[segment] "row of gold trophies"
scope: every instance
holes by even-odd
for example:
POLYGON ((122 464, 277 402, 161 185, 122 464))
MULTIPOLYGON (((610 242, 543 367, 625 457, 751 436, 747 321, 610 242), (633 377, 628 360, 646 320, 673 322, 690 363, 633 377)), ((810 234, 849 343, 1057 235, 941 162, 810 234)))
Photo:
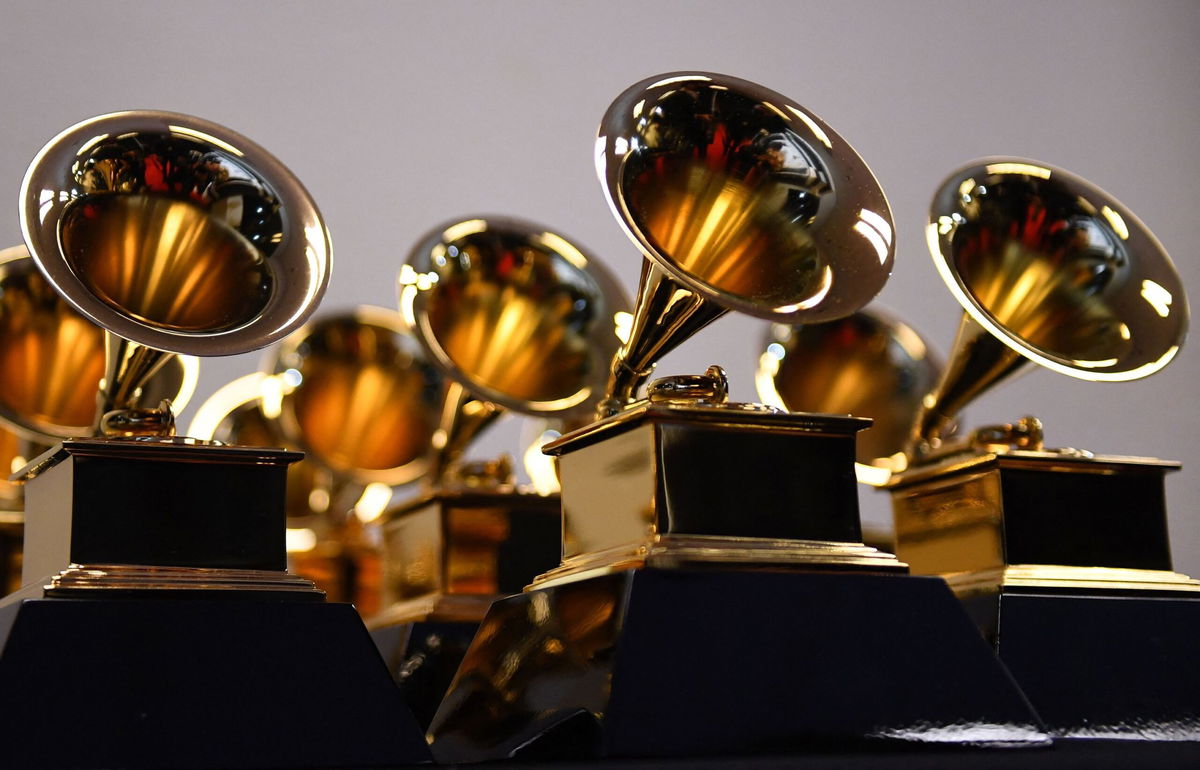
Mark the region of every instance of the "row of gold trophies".
MULTIPOLYGON (((864 308, 893 269, 894 227, 884 194, 854 149, 809 110, 756 84, 708 72, 649 77, 624 92, 605 113, 595 145, 596 169, 615 218, 646 258, 633 307, 598 260, 553 231, 518 219, 468 218, 438 227, 418 242, 399 271, 397 311, 366 307, 305 322, 328 282, 329 237, 306 192, 276 160, 245 138, 202 120, 166 113, 121 113, 88 120, 59 135, 37 156, 21 191, 25 245, 0 254, 0 441, 14 480, 0 487, 0 608, 53 599, 195 601, 214 596, 330 598, 356 603, 403 694, 421 747, 381 749, 385 761, 420 759, 427 739, 436 760, 456 762, 519 756, 666 755, 784 749, 844 740, 1043 744, 1053 737, 1200 738, 1197 674, 1180 674, 1190 634, 1200 629, 1198 582, 1171 570, 1162 482, 1170 462, 1047 448, 1036 418, 966 431, 956 423, 964 405, 1029 362, 1087 380, 1127 381, 1158 371, 1176 356, 1187 329, 1187 300, 1167 253, 1131 211, 1073 174, 1028 159, 990 158, 955 171, 935 194, 925 235, 938 270, 965 311, 947 366, 939 367, 911 327, 864 308), (103 549, 86 520, 102 495, 84 479, 84 457, 152 455, 167 463, 288 465, 293 455, 230 455, 237 447, 281 447, 306 453, 286 471, 287 577, 270 549, 243 559, 232 545, 210 563, 191 546, 103 549), (731 309, 771 321, 755 379, 763 404, 730 402, 724 370, 650 380, 657 359, 731 309), (279 341, 264 370, 228 384, 199 409, 186 439, 174 438, 173 412, 189 400, 198 356, 240 353, 279 341), (533 488, 515 485, 511 459, 465 462, 468 444, 506 410, 540 418, 527 452, 533 488), (864 544, 855 481, 888 489, 895 508, 895 540, 864 544), (74 462, 71 512, 44 514, 60 497, 33 491, 74 462), (394 490, 420 480, 422 493, 395 507, 394 490)), ((174 509, 173 496, 153 502, 162 521, 178 518, 191 543, 236 538, 174 509)), ((217 471, 196 487, 235 511, 251 493, 217 471)), ((121 537, 150 542, 148 518, 121 537)))

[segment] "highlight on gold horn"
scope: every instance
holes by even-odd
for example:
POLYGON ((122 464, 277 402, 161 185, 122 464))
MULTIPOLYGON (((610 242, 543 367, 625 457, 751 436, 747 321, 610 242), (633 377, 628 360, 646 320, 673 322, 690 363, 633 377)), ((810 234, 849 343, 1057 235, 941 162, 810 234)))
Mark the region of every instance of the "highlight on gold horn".
POLYGON ((645 256, 630 338, 615 357, 602 414, 613 414, 636 400, 657 359, 729 309, 783 323, 815 322, 844 317, 869 301, 881 289, 893 266, 894 228, 888 203, 869 169, 849 144, 822 120, 784 96, 745 80, 709 73, 672 73, 640 81, 620 95, 604 116, 595 145, 597 171, 615 217, 645 256))
POLYGON ((853 415, 873 419, 872 425, 857 435, 855 471, 859 482, 873 486, 884 484, 892 473, 904 470, 907 464, 905 448, 914 416, 941 374, 941 364, 920 335, 908 325, 882 311, 872 308, 829 322, 795 325, 773 324, 768 331, 755 376, 757 392, 763 403, 790 411, 853 415))
MULTIPOLYGON (((312 199, 289 171, 257 144, 221 126, 189 116, 155 110, 107 114, 84 121, 60 133, 38 153, 26 174, 20 195, 22 230, 31 255, 53 288, 82 314, 106 330, 108 353, 100 413, 123 412, 135 424, 144 418, 153 425, 147 432, 174 432, 167 419, 153 420, 154 406, 137 397, 138 390, 170 354, 227 355, 258 349, 290 333, 315 307, 328 283, 330 254, 328 234, 312 199)), ((101 424, 118 435, 129 420, 119 417, 101 424)))
POLYGON ((934 196, 926 235, 937 269, 965 311, 942 380, 928 396, 909 437, 909 453, 919 458, 938 449, 946 426, 966 403, 1030 362, 1076 378, 1098 381, 1128 381, 1156 373, 1176 356, 1187 332, 1188 308, 1180 278, 1163 246, 1136 216, 1109 194, 1067 171, 1038 162, 1016 158, 991 158, 968 165, 948 177, 934 196))

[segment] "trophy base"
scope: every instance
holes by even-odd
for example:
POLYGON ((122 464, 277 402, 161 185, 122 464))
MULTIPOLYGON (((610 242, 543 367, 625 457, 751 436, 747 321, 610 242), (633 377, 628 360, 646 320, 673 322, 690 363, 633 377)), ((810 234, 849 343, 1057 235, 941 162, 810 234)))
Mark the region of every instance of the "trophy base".
POLYGON ((1164 741, 1200 741, 1200 668, 1196 664, 1196 639, 1200 638, 1200 594, 1081 593, 1057 593, 1007 589, 964 599, 965 606, 995 642, 998 653, 1053 735, 1068 738, 1095 738, 1164 741))
POLYGON ((4 765, 16 767, 230 768, 366 766, 423 762, 430 758, 423 736, 386 672, 353 606, 302 600, 241 598, 155 598, 116 591, 94 598, 41 598, 41 586, 31 586, 0 604, 0 745, 4 746, 4 765))
POLYGON ((487 615, 429 730, 436 761, 451 763, 525 757, 675 756, 772 752, 803 746, 867 742, 1045 745, 1038 718, 941 579, 898 576, 741 570, 643 568, 560 583, 497 601, 487 615))
POLYGON ((477 621, 419 621, 389 625, 371 630, 371 637, 416 720, 423 730, 429 726, 479 626, 477 621))

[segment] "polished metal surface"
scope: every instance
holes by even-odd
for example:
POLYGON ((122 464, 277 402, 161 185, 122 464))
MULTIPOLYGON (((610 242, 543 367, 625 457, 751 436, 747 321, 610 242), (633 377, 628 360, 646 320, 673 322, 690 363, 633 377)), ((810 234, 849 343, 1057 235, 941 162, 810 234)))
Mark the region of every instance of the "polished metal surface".
POLYGON ((830 320, 849 314, 870 300, 882 287, 892 268, 894 231, 889 206, 872 174, 853 149, 824 122, 782 95, 746 81, 712 73, 674 73, 651 77, 630 87, 613 102, 603 118, 596 143, 596 168, 615 217, 646 257, 630 338, 615 360, 603 412, 611 414, 635 400, 655 361, 691 334, 730 309, 790 324, 830 320))
POLYGON ((406 329, 402 318, 395 311, 361 306, 351 311, 317 318, 283 342, 270 368, 283 385, 278 425, 287 442, 307 452, 309 460, 363 483, 379 482, 393 486, 408 483, 423 475, 428 467, 427 458, 439 420, 444 381, 440 370, 428 361, 420 345, 406 329))
POLYGON ((561 236, 533 223, 512 218, 476 217, 439 226, 419 240, 399 273, 400 308, 435 362, 476 397, 521 412, 546 413, 588 408, 601 396, 608 363, 619 344, 616 333, 620 315, 629 312, 622 290, 603 265, 561 236))
MULTIPOLYGON (((79 313, 55 292, 42 276, 23 245, 0 251, 0 422, 26 440, 48 445, 56 439, 91 435, 97 416, 97 391, 105 372, 105 332, 79 313)), ((176 357, 157 371, 135 395, 142 404, 156 406, 163 397, 172 401, 176 409, 184 408, 194 391, 199 363, 191 356, 176 357)))
POLYGON ((860 310, 847 317, 823 323, 796 325, 773 324, 766 336, 755 379, 759 397, 764 403, 792 411, 843 414, 872 418, 874 424, 857 435, 857 471, 860 482, 876 485, 886 481, 891 472, 902 470, 906 464, 904 450, 914 416, 919 411, 923 398, 937 382, 942 368, 922 337, 909 326, 877 309, 860 310))
POLYGON ((26 244, 51 285, 85 316, 121 337, 160 350, 198 355, 230 355, 261 348, 293 331, 315 307, 328 283, 331 251, 327 230, 307 191, 283 165, 251 140, 213 123, 186 115, 155 111, 131 111, 98 116, 64 130, 39 152, 26 173, 21 192, 21 222, 26 244))
POLYGON ((1187 331, 1188 304, 1180 279, 1165 249, 1137 217, 1109 194, 1071 173, 1034 161, 1015 158, 992 158, 975 162, 950 175, 934 196, 926 234, 936 267, 966 312, 945 373, 915 425, 910 439, 914 453, 936 448, 944 428, 963 405, 1029 361, 1070 376, 1097 381, 1126 381, 1150 375, 1167 365, 1178 353, 1187 331))

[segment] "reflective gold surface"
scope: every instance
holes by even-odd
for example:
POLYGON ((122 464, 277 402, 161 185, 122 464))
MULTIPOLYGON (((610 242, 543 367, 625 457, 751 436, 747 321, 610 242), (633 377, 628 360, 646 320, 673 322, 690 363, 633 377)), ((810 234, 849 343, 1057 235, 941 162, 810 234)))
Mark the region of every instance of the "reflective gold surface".
POLYGON ((1200 591, 1200 581, 1172 571, 1162 476, 1180 465, 1151 458, 1096 456, 1082 453, 1004 448, 993 452, 979 451, 952 455, 892 477, 890 483, 896 530, 896 552, 917 574, 942 575, 960 597, 991 594, 1006 588, 1088 591, 1103 590, 1150 592, 1200 591))
POLYGON ((98 195, 81 198, 68 210, 61 226, 62 245, 68 264, 90 290, 117 311, 154 326, 181 332, 218 332, 244 325, 263 312, 274 284, 270 269, 248 239, 192 202, 142 195, 98 195))
POLYGON ((891 471, 904 469, 904 450, 912 422, 924 397, 935 384, 942 369, 922 338, 909 326, 876 310, 861 310, 842 319, 824 323, 789 326, 773 325, 767 336, 764 352, 760 356, 755 380, 759 396, 765 403, 789 410, 870 417, 874 424, 857 435, 857 459, 858 471, 859 481, 875 485, 885 480, 891 471))
POLYGON ((853 437, 865 421, 844 417, 746 409, 698 402, 692 405, 649 403, 588 425, 547 445, 546 451, 558 458, 563 490, 563 561, 560 567, 539 577, 534 586, 576 580, 599 574, 644 566, 673 567, 689 566, 742 567, 765 564, 778 569, 828 569, 902 572, 906 567, 893 556, 862 544, 853 474, 853 437))
POLYGON ((363 307, 347 313, 323 317, 309 324, 284 343, 273 366, 284 387, 279 423, 286 438, 309 453, 311 459, 337 472, 360 480, 400 484, 413 480, 424 473, 433 435, 438 425, 442 393, 442 375, 428 362, 416 340, 404 330, 402 319, 394 311, 363 307))
POLYGON ((0 265, 0 403, 5 414, 18 415, 45 435, 61 435, 63 428, 75 428, 79 434, 89 434, 96 410, 96 394, 105 367, 103 331, 80 315, 47 284, 21 247, 3 252, 11 256, 0 265))
POLYGON ((966 312, 944 376, 916 421, 911 437, 912 450, 920 454, 936 448, 941 434, 962 406, 1023 365, 1027 359, 1064 374, 1097 381, 1129 381, 1158 371, 1177 355, 1187 330, 1188 308, 1180 279, 1163 247, 1134 214, 1102 190, 1065 171, 1037 162, 1011 158, 994 158, 976 162, 950 175, 933 198, 927 236, 936 267, 966 312))
POLYGON ((478 397, 521 411, 562 411, 599 398, 608 362, 619 343, 616 335, 617 315, 627 310, 623 293, 601 264, 562 237, 535 224, 518 220, 491 217, 464 220, 437 228, 418 242, 399 274, 401 309, 437 362, 478 397))
POLYGON ((539 573, 553 567, 559 560, 559 534, 561 530, 558 497, 518 491, 509 483, 477 488, 441 488, 431 494, 401 504, 384 515, 384 596, 386 609, 372 621, 375 626, 414 621, 480 621, 493 598, 519 591, 539 573))
POLYGON ((200 355, 230 355, 260 348, 284 336, 302 323, 321 297, 329 278, 330 244, 322 219, 305 189, 278 161, 249 139, 218 125, 191 116, 155 111, 134 111, 98 116, 66 129, 45 146, 30 165, 21 192, 22 225, 26 243, 50 283, 85 316, 124 339, 159 350, 200 355))
POLYGON ((651 262, 644 268, 630 338, 614 362, 602 413, 611 415, 635 400, 655 361, 691 334, 730 309, 778 321, 812 322, 843 317, 867 302, 880 290, 892 267, 894 230, 887 202, 869 170, 849 145, 821 120, 784 96, 747 81, 711 73, 673 73, 646 79, 630 87, 613 102, 601 122, 596 148, 597 170, 615 217, 651 262))

